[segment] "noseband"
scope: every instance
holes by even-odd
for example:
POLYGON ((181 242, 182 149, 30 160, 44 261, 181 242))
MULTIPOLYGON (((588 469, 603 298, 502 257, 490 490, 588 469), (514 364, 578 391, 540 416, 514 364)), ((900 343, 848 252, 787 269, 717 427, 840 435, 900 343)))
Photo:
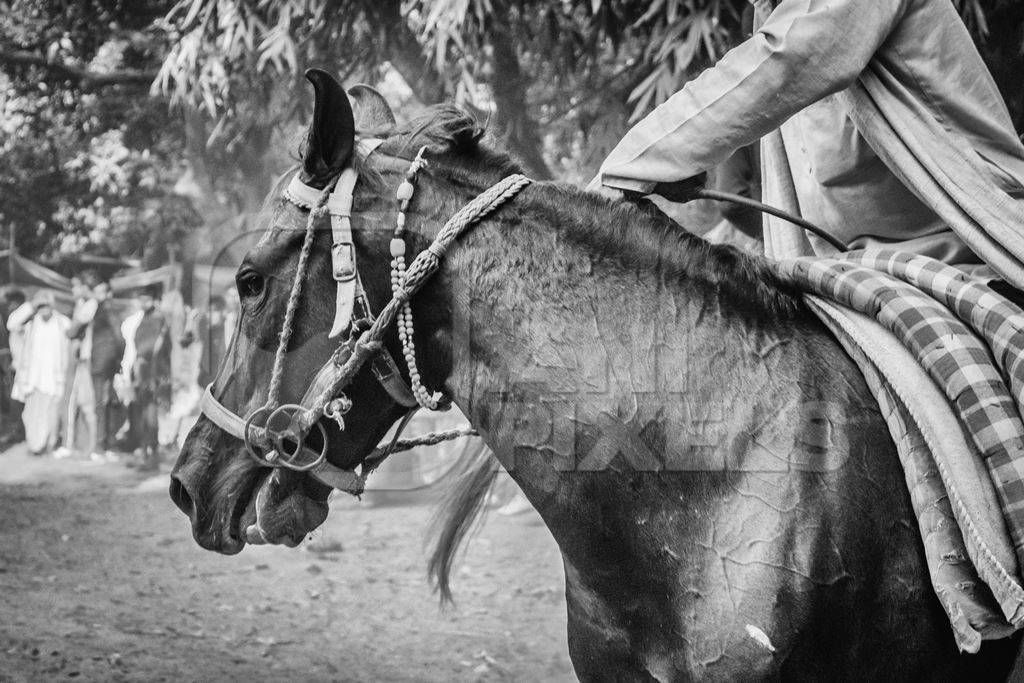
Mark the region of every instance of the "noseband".
MULTIPOLYGON (((431 410, 446 409, 449 404, 440 394, 431 394, 421 385, 413 340, 413 322, 409 300, 438 269, 447 250, 461 234, 524 188, 531 180, 519 174, 506 177, 473 199, 448 221, 429 246, 406 268, 405 220, 418 172, 427 165, 421 148, 396 193, 399 209, 394 235, 390 245, 392 299, 375 319, 371 311, 358 271, 350 218, 358 171, 347 168, 322 191, 302 183, 297 172, 284 193, 284 199, 310 213, 280 336, 266 402, 243 419, 215 398, 209 385, 199 403, 202 413, 221 429, 244 442, 249 455, 262 466, 305 472, 333 488, 358 496, 364 491, 366 477, 393 452, 473 433, 471 429, 452 430, 402 442, 398 437, 420 406, 431 410), (327 213, 332 219, 332 268, 336 286, 335 318, 329 335, 332 339, 348 328, 349 334, 322 366, 298 404, 280 404, 279 395, 285 357, 302 288, 317 219, 327 213), (374 376, 395 402, 408 409, 389 444, 377 447, 362 461, 359 472, 339 468, 327 462, 328 434, 320 419, 331 418, 344 431, 344 416, 353 405, 344 393, 358 371, 369 362, 374 376), (404 383, 395 361, 382 342, 385 333, 395 321, 412 385, 404 383), (307 448, 304 441, 315 426, 320 432, 320 452, 307 448), (357 307, 364 317, 353 320, 357 307)), ((367 158, 383 140, 359 140, 359 151, 367 158)))

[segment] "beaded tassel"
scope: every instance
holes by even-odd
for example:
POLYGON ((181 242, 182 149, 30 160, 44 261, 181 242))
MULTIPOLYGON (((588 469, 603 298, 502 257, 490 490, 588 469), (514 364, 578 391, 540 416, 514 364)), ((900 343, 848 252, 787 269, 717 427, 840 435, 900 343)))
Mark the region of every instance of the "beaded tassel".
MULTIPOLYGON (((425 148, 421 148, 406 174, 406 178, 395 193, 400 206, 393 238, 390 244, 391 260, 391 285, 394 296, 404 284, 406 276, 406 262, 405 258, 406 244, 404 238, 407 211, 415 189, 413 182, 418 171, 427 164, 423 156, 425 148)), ((397 315, 397 329, 405 360, 409 369, 411 389, 420 407, 436 411, 442 394, 438 393, 432 395, 422 384, 416 361, 413 320, 410 303, 406 302, 397 315)))

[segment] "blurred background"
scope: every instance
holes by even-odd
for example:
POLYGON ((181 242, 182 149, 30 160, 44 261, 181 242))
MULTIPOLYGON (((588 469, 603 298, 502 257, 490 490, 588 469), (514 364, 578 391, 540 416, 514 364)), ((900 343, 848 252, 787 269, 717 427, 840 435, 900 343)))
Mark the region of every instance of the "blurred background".
MULTIPOLYGON (((50 307, 73 321, 97 288, 109 283, 108 313, 115 328, 140 311, 140 298, 156 298, 171 376, 159 411, 161 457, 132 459, 131 417, 111 392, 100 447, 67 437, 75 410, 45 446, 60 459, 33 457, 22 443, 21 406, 10 401, 13 364, 5 329, 0 340, 0 678, 199 679, 226 677, 368 680, 570 680, 558 549, 510 486, 499 487, 491 506, 508 513, 487 525, 455 576, 457 607, 440 612, 424 580, 423 538, 430 514, 429 492, 458 453, 457 447, 417 454, 381 472, 379 481, 403 494, 380 492, 363 506, 346 499, 304 550, 248 548, 243 558, 221 558, 198 549, 166 494, 166 476, 139 472, 167 468, 194 415, 201 385, 222 353, 233 325, 232 274, 251 242, 254 218, 275 178, 293 164, 311 112, 311 89, 301 74, 313 65, 334 72, 347 86, 363 81, 383 92, 400 120, 410 120, 427 104, 452 101, 486 122, 491 144, 510 151, 533 177, 585 184, 627 129, 744 37, 746 0, 27 0, 0 0, 0 284, 4 322, 22 305, 50 307)), ((1024 4, 1016 0, 954 0, 1003 93, 1018 130, 1024 127, 1024 4)), ((698 202, 686 209, 681 222, 703 234, 723 218, 717 207, 698 202)), ((411 427, 412 432, 452 426, 451 415, 411 427)))
MULTIPOLYGON (((585 183, 629 124, 654 108, 741 38, 745 0, 589 0, 585 2, 500 0, 5 0, 0 3, 0 246, 68 276, 86 255, 119 259, 144 271, 172 263, 212 265, 233 236, 244 232, 273 180, 295 158, 300 132, 310 116, 310 88, 300 75, 311 65, 332 70, 348 84, 365 81, 383 91, 399 117, 410 118, 422 105, 451 100, 479 115, 500 145, 514 153, 534 177, 585 183)), ((1002 89, 1019 129, 1024 120, 1024 6, 1011 0, 954 0, 1002 89)))

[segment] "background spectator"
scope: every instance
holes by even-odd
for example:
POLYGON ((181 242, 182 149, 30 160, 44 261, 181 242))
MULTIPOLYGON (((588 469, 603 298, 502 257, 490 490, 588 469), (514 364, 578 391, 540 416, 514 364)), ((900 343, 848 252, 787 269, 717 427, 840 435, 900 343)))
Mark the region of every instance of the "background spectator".
POLYGON ((15 351, 13 346, 17 345, 17 352, 21 351, 21 340, 19 335, 13 335, 15 339, 11 339, 12 335, 8 332, 7 322, 12 312, 25 303, 26 297, 23 291, 17 288, 10 288, 5 291, 0 304, 0 449, 25 439, 21 417, 23 404, 12 396, 15 373, 15 351))
POLYGON ((129 405, 130 438, 139 455, 137 466, 143 470, 155 470, 159 464, 159 431, 158 408, 167 408, 170 402, 171 384, 170 356, 171 348, 169 328, 163 315, 156 307, 161 291, 160 285, 151 285, 141 290, 138 296, 139 309, 125 320, 120 329, 126 343, 121 372, 128 390, 123 398, 129 405))
POLYGON ((97 306, 92 323, 92 345, 90 359, 90 367, 96 402, 96 445, 106 458, 110 459, 113 442, 113 430, 115 426, 112 414, 112 403, 115 399, 112 384, 113 378, 118 371, 125 347, 125 342, 120 330, 120 325, 111 308, 111 288, 108 281, 99 281, 93 291, 97 306))
POLYGON ((95 455, 96 428, 95 393, 93 389, 90 368, 90 359, 92 342, 91 325, 97 305, 90 288, 83 278, 75 277, 70 280, 74 302, 68 334, 70 341, 71 357, 67 379, 67 408, 65 416, 63 446, 55 451, 54 456, 59 459, 69 457, 73 454, 77 439, 79 418, 84 423, 86 452, 95 455))
POLYGON ((55 310, 55 301, 52 294, 44 291, 36 294, 31 304, 22 305, 12 313, 7 322, 8 331, 22 338, 26 352, 20 354, 16 371, 16 393, 25 403, 23 418, 28 448, 36 456, 54 448, 58 442, 61 409, 70 351, 68 335, 70 320, 55 310))
POLYGON ((204 389, 213 381, 224 357, 227 347, 230 342, 231 330, 226 329, 227 320, 225 299, 220 296, 213 296, 210 300, 208 309, 205 313, 198 311, 191 318, 181 340, 181 345, 187 347, 198 343, 201 347, 199 354, 198 385, 204 389))

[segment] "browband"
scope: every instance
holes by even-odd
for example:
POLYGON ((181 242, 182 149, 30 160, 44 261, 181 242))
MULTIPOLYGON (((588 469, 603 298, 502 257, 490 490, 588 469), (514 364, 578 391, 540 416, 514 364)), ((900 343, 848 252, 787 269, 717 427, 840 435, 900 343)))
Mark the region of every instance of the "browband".
MULTIPOLYGON (((352 197, 357 173, 354 168, 350 167, 343 171, 335 188, 328 199, 328 209, 331 214, 350 215, 352 202, 352 197), (343 180, 347 177, 351 177, 347 190, 343 187, 343 180)), ((297 173, 289 184, 284 193, 288 200, 301 208, 308 209, 314 209, 323 191, 301 182, 297 173)), ((371 138, 356 140, 356 150, 364 159, 370 156, 384 141, 384 139, 371 138)))

